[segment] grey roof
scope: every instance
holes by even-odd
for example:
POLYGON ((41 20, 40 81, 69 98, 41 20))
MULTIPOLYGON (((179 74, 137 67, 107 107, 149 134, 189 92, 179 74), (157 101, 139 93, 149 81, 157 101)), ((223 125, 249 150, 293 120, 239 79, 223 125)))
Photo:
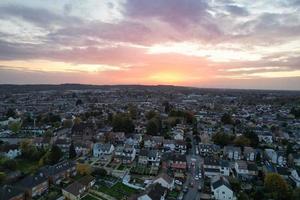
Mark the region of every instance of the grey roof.
POLYGON ((31 175, 26 177, 19 182, 18 181, 18 185, 20 185, 20 187, 28 188, 32 188, 38 185, 39 185, 44 182, 48 181, 48 179, 44 173, 42 172, 40 172, 34 175, 31 175))
POLYGON ((80 183, 76 181, 77 182, 75 182, 71 184, 67 187, 64 189, 66 191, 76 196, 80 195, 82 193, 80 192, 83 188, 84 190, 84 185, 83 185, 80 183))
POLYGON ((51 166, 46 166, 42 168, 41 169, 42 172, 49 176, 55 175, 59 173, 67 170, 72 168, 76 166, 75 162, 73 161, 63 161, 61 162, 51 166))
POLYGON ((224 185, 230 189, 231 189, 231 187, 228 181, 225 177, 220 177, 217 181, 213 182, 212 185, 213 189, 215 189, 223 185, 224 185))

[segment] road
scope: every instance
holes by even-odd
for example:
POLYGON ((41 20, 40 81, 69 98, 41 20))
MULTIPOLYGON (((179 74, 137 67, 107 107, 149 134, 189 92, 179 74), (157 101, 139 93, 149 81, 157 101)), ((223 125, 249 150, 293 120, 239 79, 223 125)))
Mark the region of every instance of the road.
POLYGON ((203 158, 202 158, 198 155, 196 155, 196 144, 193 138, 192 134, 188 135, 192 141, 192 147, 190 151, 187 155, 188 171, 187 176, 187 180, 184 185, 184 186, 188 186, 188 192, 185 194, 184 199, 187 200, 196 200, 200 199, 200 193, 198 190, 199 185, 203 186, 203 181, 202 179, 198 180, 195 180, 195 176, 199 174, 199 171, 203 162, 203 158), (191 167, 192 160, 196 160, 194 168, 192 165, 191 167), (193 187, 190 186, 191 182, 193 185, 193 187))

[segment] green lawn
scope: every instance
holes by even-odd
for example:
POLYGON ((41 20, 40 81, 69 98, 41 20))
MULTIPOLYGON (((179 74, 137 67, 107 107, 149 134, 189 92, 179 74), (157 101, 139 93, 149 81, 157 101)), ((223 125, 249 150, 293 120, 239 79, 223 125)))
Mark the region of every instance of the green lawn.
POLYGON ((101 185, 98 190, 99 191, 116 198, 117 199, 121 199, 125 196, 129 197, 130 196, 138 192, 138 190, 132 188, 127 186, 120 182, 114 185, 114 186, 110 188, 104 185, 101 185))
POLYGON ((88 194, 89 195, 87 195, 80 199, 83 200, 97 200, 99 199, 95 198, 92 196, 88 194))

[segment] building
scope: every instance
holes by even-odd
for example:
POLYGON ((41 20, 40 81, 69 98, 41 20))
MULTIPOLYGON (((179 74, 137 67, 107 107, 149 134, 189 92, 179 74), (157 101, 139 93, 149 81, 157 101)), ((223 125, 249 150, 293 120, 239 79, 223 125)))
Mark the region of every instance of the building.
POLYGON ((211 189, 213 196, 214 199, 219 200, 231 200, 235 199, 233 191, 231 188, 229 181, 224 177, 219 177, 217 176, 213 178, 211 184, 211 189))
POLYGON ((172 190, 174 187, 174 178, 172 178, 168 175, 165 173, 163 173, 159 175, 153 180, 153 184, 159 183, 161 186, 166 188, 170 190, 172 190))
POLYGON ((168 190, 159 184, 154 185, 150 190, 149 190, 145 192, 140 196, 136 199, 139 200, 165 200, 168 190))
POLYGON ((250 161, 255 161, 256 157, 256 150, 251 147, 244 147, 243 155, 245 160, 250 161))
POLYGON ((61 162, 51 166, 46 166, 40 169, 49 179, 50 183, 56 184, 60 184, 64 179, 74 176, 76 176, 77 173, 76 166, 75 162, 71 161, 63 161, 61 162))
POLYGON ((109 143, 104 144, 100 143, 96 143, 95 145, 94 143, 93 150, 93 156, 96 157, 100 158, 101 157, 109 155, 113 155, 112 154, 114 150, 115 149, 113 145, 109 143))
POLYGON ((48 178, 43 172, 39 172, 39 173, 32 175, 30 175, 26 177, 19 182, 17 183, 18 187, 19 187, 25 190, 26 198, 28 198, 30 199, 34 197, 39 196, 47 192, 49 187, 48 178))
POLYGON ((1 146, 0 147, 0 155, 1 155, 7 158, 12 159, 13 159, 21 155, 22 153, 20 149, 19 150, 19 145, 15 144, 6 144, 1 146))
POLYGON ((73 183, 68 186, 64 189, 62 189, 62 193, 65 198, 69 200, 78 200, 83 196, 86 191, 87 188, 82 184, 76 181, 76 182, 73 183))
POLYGON ((241 158, 241 148, 239 147, 229 146, 225 146, 224 149, 224 157, 225 155, 228 159, 235 160, 240 160, 241 158))

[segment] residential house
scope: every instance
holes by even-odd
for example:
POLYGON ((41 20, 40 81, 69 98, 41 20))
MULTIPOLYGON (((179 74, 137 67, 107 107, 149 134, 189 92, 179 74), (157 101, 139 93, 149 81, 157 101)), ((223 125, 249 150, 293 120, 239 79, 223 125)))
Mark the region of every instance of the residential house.
POLYGON ((49 179, 49 182, 55 184, 59 184, 65 179, 71 177, 76 176, 77 173, 76 166, 75 162, 71 161, 63 161, 61 162, 51 166, 46 166, 42 168, 41 169, 40 171, 44 173, 49 179))
POLYGON ((109 143, 104 144, 100 143, 95 143, 93 147, 93 156, 96 157, 100 158, 101 157, 109 155, 113 155, 112 154, 114 150, 115 149, 113 145, 109 143))
POLYGON ((219 200, 231 200, 235 199, 233 189, 232 191, 231 186, 229 182, 226 178, 221 176, 221 177, 216 176, 216 177, 213 178, 211 182, 211 189, 213 196, 214 199, 219 200))
POLYGON ((174 172, 185 173, 187 169, 187 163, 186 156, 181 154, 175 154, 171 155, 171 156, 169 160, 171 169, 173 169, 174 172))
POLYGON ((218 145, 212 144, 206 144, 200 143, 199 146, 199 152, 201 156, 207 156, 218 155, 220 152, 220 147, 218 145))
POLYGON ((93 145, 94 144, 90 141, 76 141, 75 143, 74 141, 75 150, 77 155, 84 156, 90 153, 92 149, 93 145))
POLYGON ((263 132, 259 134, 258 133, 259 142, 263 142, 269 144, 273 143, 273 135, 269 132, 263 132))
POLYGON ((300 187, 300 170, 299 169, 295 169, 293 170, 292 171, 290 177, 294 182, 296 186, 296 187, 300 187))
POLYGON ((51 138, 49 137, 37 137, 33 139, 33 145, 37 147, 38 148, 48 148, 51 143, 51 138))
POLYGON ((117 162, 122 162, 124 164, 128 164, 132 163, 136 156, 136 148, 135 150, 134 146, 128 145, 117 146, 115 150, 114 160, 117 162))
POLYGON ((265 149, 265 155, 268 160, 274 164, 276 164, 281 165, 281 166, 286 164, 286 159, 285 155, 283 151, 278 151, 278 152, 272 149, 265 149))
POLYGON ((1 155, 7 158, 12 159, 13 159, 21 155, 22 153, 20 147, 19 149, 19 145, 15 144, 5 144, 1 146, 0 147, 0 155, 1 155))
POLYGON ((138 163, 140 164, 156 166, 159 166, 160 162, 160 156, 158 150, 154 150, 142 149, 139 154, 138 163))
POLYGON ((251 147, 244 147, 244 153, 243 151, 244 158, 245 160, 250 161, 255 161, 256 157, 256 150, 251 147))
POLYGON ((220 175, 220 161, 212 157, 205 157, 204 160, 203 168, 204 172, 204 175, 210 178, 214 177, 215 176, 220 175))
POLYGON ((172 190, 174 187, 174 178, 172 178, 168 175, 166 173, 162 173, 156 177, 153 181, 153 184, 159 183, 161 186, 166 188, 170 190, 172 190))
POLYGON ((85 176, 80 179, 79 180, 78 182, 85 186, 85 187, 87 190, 94 186, 95 182, 96 184, 96 179, 92 176, 91 175, 87 175, 85 176))
POLYGON ((183 140, 175 140, 175 152, 178 153, 182 154, 182 155, 186 153, 187 151, 187 146, 185 141, 183 140))
POLYGON ((230 169, 229 162, 225 160, 220 160, 220 174, 224 176, 229 176, 230 174, 230 169))
POLYGON ((72 139, 74 141, 79 141, 92 140, 95 136, 95 125, 92 123, 86 123, 82 122, 78 124, 74 124, 71 131, 72 139))
POLYGON ((60 148, 62 152, 66 153, 69 152, 70 144, 71 146, 71 140, 68 138, 59 138, 53 143, 56 145, 60 148))
POLYGON ((247 163, 246 161, 240 160, 235 162, 235 167, 234 167, 237 177, 242 178, 240 179, 246 180, 254 178, 256 175, 257 177, 258 171, 257 166, 253 163, 247 163))
POLYGON ((164 151, 168 152, 171 151, 169 152, 174 152, 175 150, 175 141, 173 140, 166 140, 166 138, 163 142, 163 145, 164 151))
POLYGON ((9 185, 4 185, 0 187, 0 199, 3 200, 25 200, 25 195, 24 191, 16 187, 9 185))
POLYGON ((223 151, 224 157, 225 155, 228 159, 235 160, 240 160, 241 158, 241 148, 239 147, 229 146, 225 146, 224 149, 224 153, 223 151))
POLYGON ((29 200, 30 199, 34 197, 39 196, 48 191, 49 185, 48 181, 48 177, 42 172, 40 172, 33 175, 26 176, 26 177, 17 183, 18 187, 23 188, 25 191, 26 196, 29 200))
POLYGON ((65 198, 69 200, 80 200, 82 196, 83 196, 86 191, 86 186, 76 181, 75 182, 71 184, 67 187, 64 189, 62 189, 62 193, 65 198))
POLYGON ((149 190, 145 192, 140 196, 136 199, 139 200, 165 200, 168 190, 164 187, 159 184, 154 185, 150 190, 149 190))

